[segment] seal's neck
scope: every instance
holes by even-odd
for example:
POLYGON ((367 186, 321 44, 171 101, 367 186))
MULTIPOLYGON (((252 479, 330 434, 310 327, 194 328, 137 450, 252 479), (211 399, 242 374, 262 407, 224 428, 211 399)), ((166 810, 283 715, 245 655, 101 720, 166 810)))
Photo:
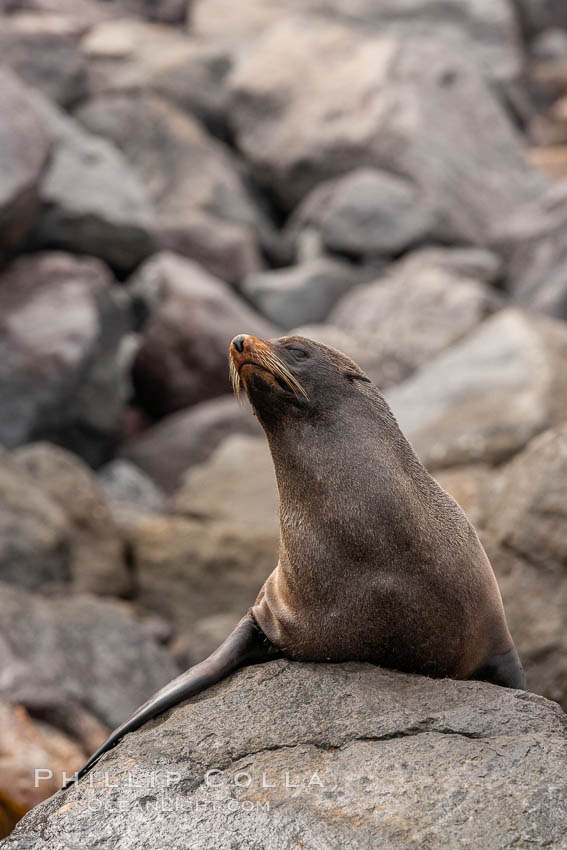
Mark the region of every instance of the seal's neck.
POLYGON ((434 483, 417 459, 384 401, 384 411, 365 410, 359 411, 334 409, 332 418, 308 418, 287 423, 279 429, 267 432, 280 495, 281 546, 293 563, 324 551, 328 557, 341 556, 350 545, 365 546, 371 551, 395 535, 405 534, 403 530, 423 521, 416 512, 420 504, 427 502, 426 494, 434 483))

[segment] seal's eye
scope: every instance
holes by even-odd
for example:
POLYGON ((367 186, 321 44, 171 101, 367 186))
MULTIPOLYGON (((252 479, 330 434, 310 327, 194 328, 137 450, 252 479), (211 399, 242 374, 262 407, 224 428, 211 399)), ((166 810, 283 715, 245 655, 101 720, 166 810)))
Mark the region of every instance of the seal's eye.
POLYGON ((349 370, 345 372, 345 377, 351 381, 358 380, 365 382, 371 383, 371 380, 367 376, 349 370))
POLYGON ((296 359, 301 360, 307 358, 308 356, 307 352, 303 349, 293 347, 286 349, 291 352, 296 359))

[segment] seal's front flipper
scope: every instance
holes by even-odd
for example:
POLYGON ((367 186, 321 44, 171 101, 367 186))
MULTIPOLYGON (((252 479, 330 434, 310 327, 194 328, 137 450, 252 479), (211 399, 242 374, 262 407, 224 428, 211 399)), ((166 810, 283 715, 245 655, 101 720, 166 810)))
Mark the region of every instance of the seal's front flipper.
POLYGON ((106 741, 65 785, 64 790, 83 777, 96 763, 102 755, 114 747, 124 735, 141 727, 145 722, 177 704, 201 692, 224 678, 239 667, 271 660, 282 654, 266 637, 249 612, 240 622, 219 648, 205 660, 186 671, 160 690, 136 711, 133 715, 114 731, 106 741))

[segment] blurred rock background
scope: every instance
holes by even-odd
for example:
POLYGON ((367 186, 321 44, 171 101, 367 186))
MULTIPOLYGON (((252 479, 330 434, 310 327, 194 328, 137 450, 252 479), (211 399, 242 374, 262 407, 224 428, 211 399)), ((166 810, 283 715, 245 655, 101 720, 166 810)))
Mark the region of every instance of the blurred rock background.
POLYGON ((237 331, 272 337, 293 330, 344 350, 381 386, 421 459, 475 522, 497 573, 509 621, 533 690, 567 706, 567 15, 563 0, 105 0, 0 0, 0 542, 0 834, 6 834, 21 814, 57 788, 62 770, 72 772, 101 740, 155 689, 214 649, 241 616, 275 563, 278 540, 277 495, 267 446, 254 418, 231 397, 227 373, 227 343, 237 331), (34 767, 52 768, 54 780, 34 789, 34 767))

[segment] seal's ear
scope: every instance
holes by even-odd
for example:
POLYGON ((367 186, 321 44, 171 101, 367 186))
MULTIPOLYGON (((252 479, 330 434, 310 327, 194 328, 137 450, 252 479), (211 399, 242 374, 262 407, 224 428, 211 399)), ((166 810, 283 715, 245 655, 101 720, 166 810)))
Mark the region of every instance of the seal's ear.
POLYGON ((358 380, 370 383, 372 381, 368 377, 362 374, 349 370, 348 370, 343 374, 346 378, 352 381, 354 380, 358 380))

